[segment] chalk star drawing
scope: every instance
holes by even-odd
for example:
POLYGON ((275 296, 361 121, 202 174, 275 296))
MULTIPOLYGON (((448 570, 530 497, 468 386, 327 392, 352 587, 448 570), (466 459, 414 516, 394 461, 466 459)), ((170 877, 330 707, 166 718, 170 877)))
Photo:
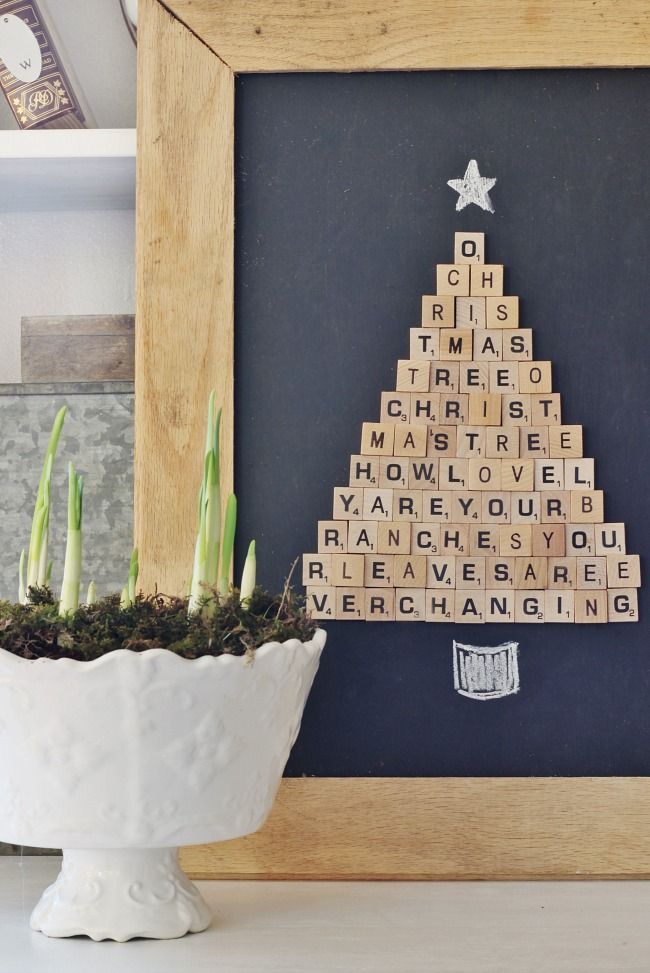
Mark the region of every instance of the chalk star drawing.
POLYGON ((472 159, 469 163, 462 179, 450 179, 447 184, 455 191, 460 194, 456 204, 456 210, 460 211, 468 205, 473 203, 485 210, 494 213, 494 209, 488 193, 494 186, 497 180, 493 178, 484 177, 480 175, 476 160, 472 159))

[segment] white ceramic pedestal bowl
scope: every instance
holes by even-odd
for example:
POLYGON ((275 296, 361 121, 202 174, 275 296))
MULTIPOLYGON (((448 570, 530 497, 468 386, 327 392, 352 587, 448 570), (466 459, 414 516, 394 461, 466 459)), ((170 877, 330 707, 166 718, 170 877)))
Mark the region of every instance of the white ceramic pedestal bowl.
POLYGON ((55 883, 45 891, 31 918, 31 927, 56 937, 85 934, 94 939, 173 938, 205 929, 212 918, 204 900, 178 866, 177 846, 236 838, 258 830, 270 811, 292 745, 297 735, 304 707, 327 636, 319 629, 310 642, 266 643, 250 658, 226 655, 189 661, 164 650, 116 651, 91 662, 44 659, 30 662, 0 649, 0 840, 22 845, 64 848, 62 869, 55 883))

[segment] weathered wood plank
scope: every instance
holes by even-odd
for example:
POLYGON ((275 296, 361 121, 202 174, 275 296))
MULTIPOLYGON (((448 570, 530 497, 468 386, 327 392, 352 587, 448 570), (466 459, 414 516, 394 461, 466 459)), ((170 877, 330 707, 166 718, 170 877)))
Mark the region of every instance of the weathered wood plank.
POLYGON ((124 381, 132 381, 134 376, 134 315, 105 315, 87 316, 22 317, 21 372, 23 381, 27 383, 124 381))

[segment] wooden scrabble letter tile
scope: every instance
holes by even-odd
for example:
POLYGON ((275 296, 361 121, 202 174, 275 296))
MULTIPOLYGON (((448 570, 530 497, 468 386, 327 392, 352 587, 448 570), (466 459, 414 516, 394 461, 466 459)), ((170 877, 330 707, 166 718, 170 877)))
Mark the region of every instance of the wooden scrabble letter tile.
POLYGON ((565 528, 565 547, 567 556, 592 556, 596 554, 595 545, 595 525, 591 524, 566 524, 565 528))
POLYGON ((464 555, 468 552, 469 538, 469 528, 467 524, 453 524, 448 526, 442 525, 440 533, 440 553, 443 555, 464 555))
POLYGON ((343 553, 347 553, 347 541, 348 523, 345 521, 318 521, 318 554, 338 552, 343 553))
POLYGON ((393 521, 400 521, 421 522, 422 518, 422 490, 393 490, 393 521))
POLYGON ((531 421, 531 397, 528 393, 524 395, 507 393, 502 396, 503 416, 502 423, 506 426, 522 426, 529 425, 531 421))
POLYGON ((371 554, 377 551, 378 525, 378 521, 351 521, 348 526, 348 543, 347 548, 349 553, 371 554))
POLYGON ((534 557, 561 557, 565 556, 566 547, 565 544, 565 525, 535 524, 532 527, 532 552, 534 557))
MULTIPOLYGON (((519 329, 512 331, 508 331, 502 332, 502 357, 504 361, 528 361, 532 360, 533 354, 533 346, 532 329, 519 329)), ((495 331, 495 335, 500 333, 495 331)))
MULTIPOLYGON (((511 501, 511 513, 510 520, 512 524, 528 524, 533 525, 541 522, 541 494, 538 492, 533 492, 529 491, 513 491, 510 493, 511 501)), ((503 481, 505 461, 502 465, 502 481, 503 481)), ((532 463, 532 461, 524 461, 528 463, 532 463)))
POLYGON ((544 491, 552 490, 555 491, 564 489, 564 460, 534 459, 535 467, 535 490, 544 491))
POLYGON ((366 521, 392 521, 393 496, 393 490, 389 489, 384 489, 364 488, 363 515, 362 519, 366 521))
POLYGON ((408 423, 410 419, 411 407, 411 393, 402 393, 390 391, 383 391, 381 394, 380 424, 404 422, 408 423))
POLYGON ((499 459, 485 459, 473 457, 469 459, 469 491, 480 491, 484 490, 497 491, 501 491, 501 471, 502 461, 499 459))
POLYGON ((500 556, 491 556, 486 558, 486 589, 514 589, 515 567, 516 558, 511 556, 504 557, 500 556))
POLYGON ((335 593, 335 616, 337 620, 363 620, 365 617, 365 589, 362 587, 338 587, 334 589, 335 593))
POLYGON ((545 622, 563 622, 572 623, 574 620, 574 592, 571 590, 566 591, 552 590, 547 590, 545 594, 545 622))
POLYGON ((495 525, 479 524, 469 523, 469 557, 483 557, 498 554, 500 547, 499 526, 495 525))
POLYGON ((626 554, 625 527, 624 523, 610 523, 610 524, 595 525, 595 554, 601 556, 612 554, 626 554))
POLYGON ((545 524, 552 523, 565 523, 570 522, 570 493, 560 491, 558 492, 547 491, 539 494, 540 498, 541 514, 541 523, 545 524))
POLYGON ((365 455, 392 455, 395 431, 395 425, 388 423, 376 423, 364 422, 362 428, 361 453, 365 455))
POLYGON ((451 494, 451 523, 479 523, 481 515, 481 494, 477 492, 454 490, 451 494))
POLYGON ((486 325, 488 329, 518 329, 519 323, 519 298, 516 296, 488 296, 486 299, 486 325))
POLYGON ((552 386, 551 361, 519 361, 519 389, 521 393, 548 393, 552 392, 552 386))
POLYGON ((489 524, 506 524, 510 522, 511 506, 511 494, 508 492, 490 492, 486 491, 481 494, 482 505, 481 516, 482 522, 489 524))
POLYGON ((576 557, 576 587, 579 589, 601 589, 605 590, 607 587, 607 565, 605 557, 576 557))
POLYGON ((467 489, 468 481, 468 459, 463 459, 442 457, 439 461, 438 486, 442 490, 463 490, 467 489))
POLYGON ((459 365, 460 387, 461 393, 482 392, 489 392, 489 363, 485 362, 479 363, 473 362, 467 364, 463 363, 459 365))
POLYGON ((548 559, 545 557, 515 557, 515 589, 536 590, 546 589, 547 585, 547 571, 548 559))
POLYGON ((457 444, 456 448, 457 456, 462 458, 475 457, 481 457, 485 455, 486 431, 491 433, 493 427, 472 426, 460 425, 457 429, 457 444))
POLYGON ((433 457, 454 456, 456 452, 457 435, 455 426, 434 426, 428 426, 427 457, 433 457))
POLYGON ((306 610, 314 620, 324 619, 328 619, 332 620, 335 616, 335 588, 328 586, 308 586, 306 593, 306 610))
POLYGON ((458 557, 456 565, 456 589, 476 589, 485 588, 485 556, 476 556, 474 557, 458 557))
POLYGON ((503 333, 499 331, 494 331, 485 333, 479 332, 474 334, 474 360, 480 362, 490 362, 501 361, 503 357, 503 333))
POLYGON ((394 559, 394 555, 366 555, 364 559, 364 585, 366 588, 393 587, 393 579, 394 559))
POLYGON ((440 525, 432 523, 412 523, 411 528, 411 552, 414 554, 437 554, 440 546, 440 525))
POLYGON ((501 469, 501 489, 505 491, 532 492, 534 488, 534 460, 530 459, 523 459, 515 460, 503 459, 501 469))
POLYGON ((459 391, 459 362, 447 362, 440 364, 433 361, 430 365, 430 378, 429 391, 434 392, 445 392, 450 393, 459 391))
POLYGON ((411 524, 407 522, 395 522, 387 523, 379 522, 378 527, 377 553, 382 555, 389 554, 410 554, 410 549, 411 524))
POLYGON ((363 488, 345 487, 334 487, 333 514, 333 520, 363 520, 363 488))
POLYGON ((519 392, 518 362, 492 362, 489 364, 490 388, 490 392, 498 392, 504 394, 511 394, 519 392))
POLYGON ((398 360, 397 371, 396 391, 409 392, 429 392, 430 370, 431 366, 429 361, 419 360, 398 360))
POLYGON ((454 619, 454 596, 455 592, 452 590, 447 592, 436 589, 427 589, 425 593, 425 621, 430 622, 452 622, 454 619))
POLYGON ((366 456, 357 454, 352 454, 350 460, 350 486, 370 486, 378 484, 379 474, 379 461, 377 457, 366 456))
POLYGON ((582 458, 578 459, 564 459, 565 481, 565 489, 570 490, 593 490, 595 483, 594 458, 582 458))
POLYGON ((517 590, 515 593, 515 621, 518 623, 540 623, 545 621, 545 590, 517 590))
POLYGON ((456 265, 461 264, 483 264, 485 261, 485 234, 479 232, 475 233, 467 232, 456 232, 454 235, 454 262, 456 265))
POLYGON ((582 431, 582 425, 553 425, 549 427, 549 445, 551 458, 561 458, 568 457, 572 458, 581 457, 583 452, 582 431))
POLYGON ((439 420, 440 408, 440 393, 414 394, 410 396, 411 400, 410 419, 410 424, 437 424, 439 420))
POLYGON ((425 592, 424 588, 401 588, 395 590, 395 621, 425 621, 425 592))
POLYGON ((500 535, 500 555, 505 556, 517 556, 528 557, 532 556, 532 525, 519 524, 517 525, 503 525, 499 527, 500 535))
POLYGON ((485 590, 458 590, 455 592, 454 605, 454 621, 457 623, 483 623, 485 620, 485 590))
POLYGON ((364 554, 331 554, 332 562, 332 584, 336 587, 363 587, 364 583, 364 554))
POLYGON ((331 585, 331 554, 303 554, 303 567, 302 582, 304 586, 327 586, 331 585))
POLYGON ((638 554, 631 554, 621 555, 607 554, 607 586, 610 588, 639 588, 641 583, 640 576, 640 559, 638 554))
POLYGON ((473 329, 440 329, 440 350, 439 357, 441 361, 468 361, 472 359, 473 351, 473 329))
POLYGON ((414 488, 425 488, 436 487, 438 483, 439 459, 428 457, 424 459, 413 459, 408 461, 409 471, 409 487, 414 488))
POLYGON ((392 621, 395 617, 395 593, 393 588, 367 588, 365 591, 365 621, 392 621))
POLYGON ((437 295, 470 296, 470 269, 469 265, 455 265, 439 264, 437 267, 437 295))
POLYGON ((497 426, 501 425, 501 396, 497 393, 478 393, 469 395, 468 420, 470 425, 492 425, 497 426))
POLYGON ((471 266, 470 285, 470 289, 468 293, 473 296, 499 296, 503 295, 503 265, 495 265, 479 264, 471 266))
POLYGON ((449 523, 451 519, 451 491, 438 491, 422 490, 423 502, 423 522, 430 522, 449 523))
POLYGON ((514 459, 518 459, 520 450, 520 438, 518 429, 515 427, 497 426, 491 426, 486 428, 486 443, 485 454, 487 458, 514 459))
POLYGON ((561 420, 561 394, 550 392, 546 394, 533 394, 530 396, 531 404, 530 412, 531 416, 531 424, 534 426, 550 426, 560 424, 561 420))
POLYGON ((571 502, 571 513, 570 520, 574 523, 602 523, 604 519, 604 495, 602 490, 582 491, 571 490, 570 494, 571 502))
POLYGON ((548 427, 541 426, 537 427, 529 426, 520 426, 520 456, 523 458, 530 458, 537 459, 544 458, 549 456, 549 434, 548 427))
POLYGON ((608 613, 607 592, 604 590, 582 590, 574 592, 575 612, 575 623, 605 623, 608 619, 608 613))
POLYGON ((499 590, 485 590, 485 618, 486 622, 513 622, 515 618, 515 595, 513 591, 503 589, 499 590))
POLYGON ((455 328, 473 328, 484 329, 486 320, 485 297, 456 297, 455 318, 455 328))
POLYGON ((551 557, 548 561, 547 576, 547 588, 554 590, 568 590, 575 589, 576 585, 576 557, 559 557, 555 558, 551 557))
POLYGON ((440 329, 436 328, 416 328, 410 328, 410 349, 409 354, 411 360, 433 360, 439 358, 440 342, 440 329))
POLYGON ((396 588, 425 588, 427 568, 427 558, 423 555, 397 555, 394 560, 394 584, 396 588))
POLYGON ((434 328, 449 327, 453 327, 455 320, 455 311, 454 302, 455 300, 453 296, 446 296, 424 295, 422 298, 422 327, 434 328))
POLYGON ((633 588, 621 589, 608 590, 607 594, 608 598, 608 620, 611 622, 628 622, 639 621, 637 590, 633 588))
POLYGON ((398 457, 391 457, 381 456, 379 459, 379 477, 378 486, 380 489, 393 488, 407 488, 409 481, 409 463, 407 459, 398 457))
POLYGON ((456 558, 453 556, 435 556, 427 558, 427 576, 426 585, 427 589, 455 589, 456 567, 456 558))
POLYGON ((424 457, 427 453, 427 429, 426 425, 408 424, 395 427, 393 452, 395 456, 414 457, 424 457))

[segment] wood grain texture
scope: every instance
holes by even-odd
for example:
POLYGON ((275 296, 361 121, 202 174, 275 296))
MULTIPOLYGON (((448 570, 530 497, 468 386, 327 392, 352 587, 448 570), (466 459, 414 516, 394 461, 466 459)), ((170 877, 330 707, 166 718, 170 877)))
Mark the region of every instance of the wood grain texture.
POLYGON ((196 878, 373 879, 482 879, 638 877, 650 875, 650 780, 643 778, 352 778, 284 779, 271 817, 260 833, 227 843, 186 848, 182 854, 184 867, 196 878))
POLYGON ((137 280, 135 485, 135 533, 140 552, 142 589, 151 590, 156 583, 164 593, 185 593, 191 571, 206 408, 210 388, 215 387, 223 411, 222 487, 224 496, 232 487, 233 357, 233 136, 234 80, 232 72, 155 0, 142 0, 139 12, 138 70, 137 229, 136 256, 137 280))
POLYGON ((165 0, 166 6, 193 31, 236 72, 410 70, 418 69, 643 66, 650 64, 650 8, 644 0, 565 0, 436 0, 385 0, 379 5, 360 0, 270 0, 165 0))
POLYGON ((28 383, 130 381, 134 379, 134 315, 71 315, 65 316, 22 317, 21 346, 21 373, 23 381, 28 383))

